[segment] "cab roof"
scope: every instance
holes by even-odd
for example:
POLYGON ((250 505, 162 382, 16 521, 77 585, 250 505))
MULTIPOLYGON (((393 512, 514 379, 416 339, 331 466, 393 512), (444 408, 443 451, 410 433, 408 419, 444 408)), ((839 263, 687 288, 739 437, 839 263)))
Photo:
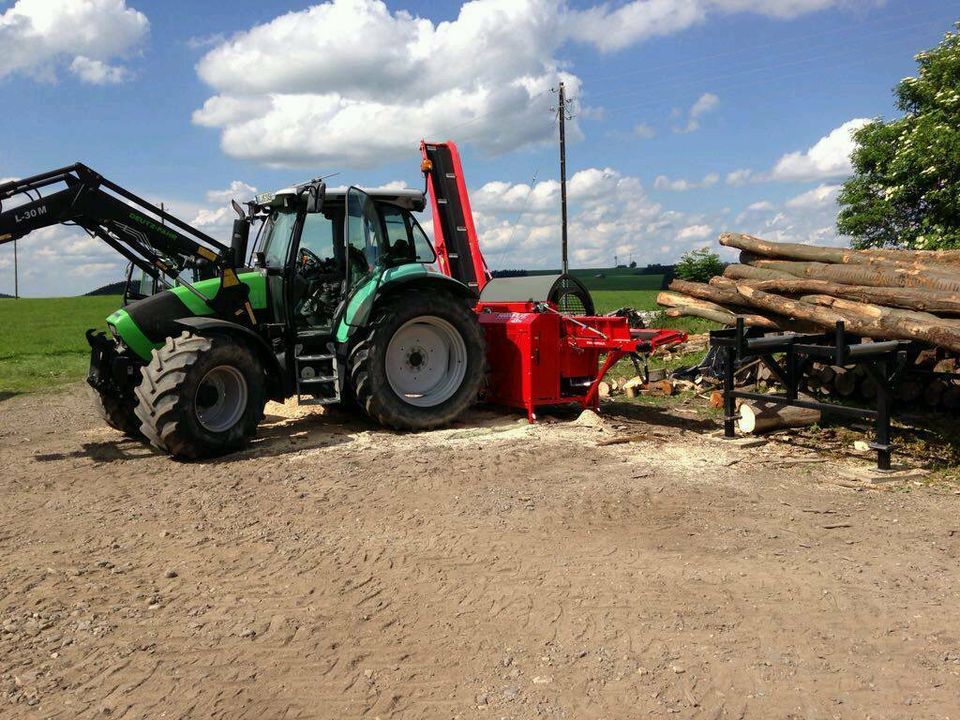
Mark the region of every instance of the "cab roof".
MULTIPOLYGON (((411 188, 393 189, 368 189, 360 188, 376 201, 394 204, 410 211, 417 212, 423 211, 426 205, 426 199, 423 191, 411 188)), ((256 204, 263 207, 274 206, 284 204, 285 199, 298 196, 302 190, 302 186, 284 188, 276 191, 257 195, 255 200, 256 204)), ((336 188, 327 188, 324 204, 342 202, 349 188, 343 187, 336 188)))

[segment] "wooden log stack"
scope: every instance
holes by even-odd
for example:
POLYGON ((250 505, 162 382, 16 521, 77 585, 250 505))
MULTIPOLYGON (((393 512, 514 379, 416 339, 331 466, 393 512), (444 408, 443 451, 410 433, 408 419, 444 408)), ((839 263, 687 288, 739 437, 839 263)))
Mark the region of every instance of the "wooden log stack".
MULTIPOLYGON (((816 332, 831 329, 841 320, 851 333, 876 340, 916 340, 930 345, 932 356, 921 356, 922 370, 955 371, 960 347, 960 251, 858 250, 773 242, 738 233, 722 233, 719 244, 741 250, 740 263, 727 266, 723 275, 701 284, 676 279, 657 300, 670 316, 688 315, 707 318, 731 326, 739 315, 747 324, 769 330, 816 332)), ((807 378, 810 392, 842 398, 870 399, 877 393, 870 380, 851 368, 811 367, 807 378)), ((960 407, 960 386, 955 381, 932 378, 902 382, 898 392, 902 401, 936 407, 960 407)))

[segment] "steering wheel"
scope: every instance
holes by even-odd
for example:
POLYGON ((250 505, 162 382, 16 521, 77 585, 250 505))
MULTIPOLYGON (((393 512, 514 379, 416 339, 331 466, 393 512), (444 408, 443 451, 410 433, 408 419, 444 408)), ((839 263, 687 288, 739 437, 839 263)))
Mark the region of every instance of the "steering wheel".
POLYGON ((300 270, 313 270, 318 268, 321 266, 322 262, 321 258, 312 251, 304 246, 299 249, 299 262, 300 270))

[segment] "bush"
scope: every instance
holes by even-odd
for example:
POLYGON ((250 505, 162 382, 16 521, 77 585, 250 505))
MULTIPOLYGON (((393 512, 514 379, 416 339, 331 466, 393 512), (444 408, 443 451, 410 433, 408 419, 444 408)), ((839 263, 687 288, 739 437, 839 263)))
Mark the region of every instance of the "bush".
POLYGON ((697 249, 684 254, 676 266, 675 277, 688 281, 706 283, 712 277, 723 274, 724 265, 717 254, 706 249, 697 249))

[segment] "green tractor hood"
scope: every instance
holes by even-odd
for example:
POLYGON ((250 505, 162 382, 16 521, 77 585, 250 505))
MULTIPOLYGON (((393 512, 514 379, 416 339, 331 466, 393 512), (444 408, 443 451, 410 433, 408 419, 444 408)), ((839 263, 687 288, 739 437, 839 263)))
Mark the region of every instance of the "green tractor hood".
MULTIPOLYGON (((186 317, 210 316, 215 313, 209 305, 184 286, 178 286, 134 302, 110 315, 106 322, 114 331, 116 336, 134 353, 144 360, 149 360, 152 350, 162 345, 166 337, 180 334, 182 328, 177 328, 177 321, 186 317)), ((254 311, 266 310, 267 304, 266 275, 260 271, 239 273, 238 278, 249 290, 249 300, 254 311)), ((193 283, 192 287, 205 297, 211 299, 215 297, 220 287, 220 278, 213 278, 193 283)))

